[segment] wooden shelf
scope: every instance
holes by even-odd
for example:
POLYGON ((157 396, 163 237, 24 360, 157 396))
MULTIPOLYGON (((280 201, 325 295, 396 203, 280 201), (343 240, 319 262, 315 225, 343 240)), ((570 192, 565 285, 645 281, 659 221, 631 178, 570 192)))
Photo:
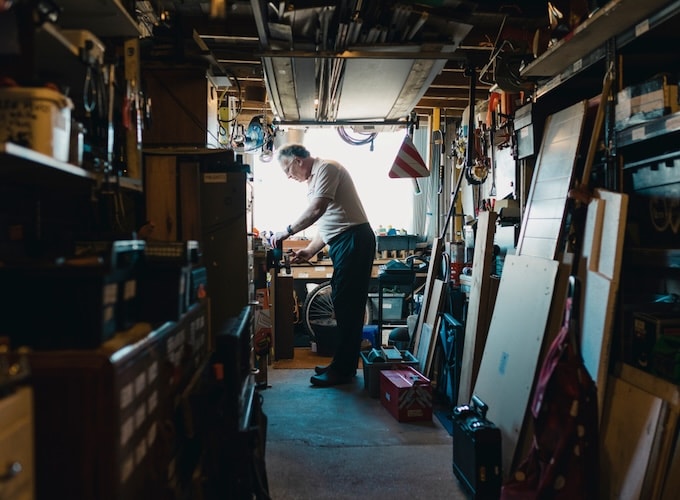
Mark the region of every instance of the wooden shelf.
POLYGON ((522 77, 553 77, 567 70, 578 71, 583 64, 582 59, 602 46, 609 40, 627 30, 638 23, 643 25, 632 28, 637 32, 644 32, 648 22, 645 18, 664 7, 668 0, 612 0, 599 9, 588 19, 579 25, 574 30, 529 64, 521 72, 522 77))
POLYGON ((671 268, 676 269, 680 269, 680 249, 646 248, 632 248, 626 250, 624 260, 631 265, 653 268, 662 268, 666 269, 671 268))
POLYGON ((63 187, 67 186, 78 187, 94 186, 98 178, 96 174, 68 163, 59 161, 49 156, 12 143, 0 144, 0 176, 3 180, 33 185, 63 187))
POLYGON ((62 10, 58 20, 58 25, 67 29, 85 29, 90 31, 98 37, 139 37, 141 33, 138 23, 126 9, 119 0, 101 0, 89 2, 84 2, 77 0, 60 0, 59 4, 62 10))
POLYGON ((665 401, 677 409, 680 405, 680 387, 672 382, 665 380, 654 375, 643 371, 625 363, 618 363, 614 371, 616 376, 625 381, 665 401))
POLYGON ((143 192, 143 183, 141 179, 137 179, 123 176, 121 177, 116 177, 110 176, 109 181, 117 185, 121 188, 130 191, 143 192))
POLYGON ((676 112, 647 122, 631 126, 616 133, 616 143, 618 148, 629 146, 640 142, 680 131, 680 112, 676 112))

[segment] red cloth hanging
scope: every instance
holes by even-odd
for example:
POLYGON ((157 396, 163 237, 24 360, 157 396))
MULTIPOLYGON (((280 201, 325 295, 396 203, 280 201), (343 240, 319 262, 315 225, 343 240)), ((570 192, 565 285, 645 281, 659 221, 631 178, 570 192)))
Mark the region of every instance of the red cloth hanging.
POLYGON ((599 497, 599 446, 598 415, 596 386, 584 365, 578 345, 578 337, 575 331, 577 320, 572 314, 572 306, 577 299, 572 296, 567 299, 563 326, 551 345, 541 368, 532 401, 531 410, 534 426, 534 434, 532 446, 527 456, 502 487, 501 500, 526 500, 533 499, 594 500, 599 497))

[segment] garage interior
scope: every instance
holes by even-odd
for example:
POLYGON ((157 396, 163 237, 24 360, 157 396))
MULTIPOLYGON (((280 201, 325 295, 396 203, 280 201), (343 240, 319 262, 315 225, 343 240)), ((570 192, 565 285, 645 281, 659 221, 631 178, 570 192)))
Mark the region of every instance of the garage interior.
MULTIPOLYGON (((0 465, 0 498, 339 499, 381 495, 392 498, 519 498, 540 487, 585 498, 673 499, 679 483, 680 283, 678 251, 679 129, 677 26, 680 2, 664 0, 467 1, 287 2, 244 1, 0 0, 0 304, 0 465), (414 181, 414 220, 407 233, 379 231, 360 370, 351 384, 322 389, 308 386, 314 365, 328 363, 331 335, 309 316, 312 293, 332 276, 332 263, 322 258, 310 265, 291 264, 253 225, 254 170, 276 165, 276 149, 316 128, 327 128, 368 151, 379 134, 401 131, 417 152, 396 176, 414 181), (544 454, 565 452, 571 467, 557 470, 544 454), (496 190, 499 176, 510 179, 511 192, 496 190), (397 408, 391 397, 423 397, 397 408), (391 379, 403 371, 407 387, 391 379)), ((388 179, 375 195, 390 200, 388 179)))

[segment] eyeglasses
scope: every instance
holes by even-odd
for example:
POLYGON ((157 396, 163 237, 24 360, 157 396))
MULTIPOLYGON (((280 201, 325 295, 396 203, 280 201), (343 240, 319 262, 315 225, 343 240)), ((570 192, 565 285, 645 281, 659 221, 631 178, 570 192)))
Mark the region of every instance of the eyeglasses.
POLYGON ((291 161, 284 165, 283 170, 286 176, 290 176, 290 172, 292 168, 293 165, 297 159, 297 157, 293 157, 291 160, 291 161))

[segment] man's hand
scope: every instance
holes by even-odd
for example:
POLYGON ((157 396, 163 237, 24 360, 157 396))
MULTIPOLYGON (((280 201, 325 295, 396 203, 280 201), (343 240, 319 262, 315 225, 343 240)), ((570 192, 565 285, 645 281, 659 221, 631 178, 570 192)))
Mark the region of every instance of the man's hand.
POLYGON ((313 248, 307 247, 303 248, 296 251, 290 249, 289 255, 290 253, 290 259, 292 263, 310 263, 310 259, 316 255, 316 253, 313 248))
POLYGON ((275 233, 270 239, 270 244, 273 248, 277 248, 277 243, 284 240, 289 238, 290 234, 286 231, 282 231, 275 233))

